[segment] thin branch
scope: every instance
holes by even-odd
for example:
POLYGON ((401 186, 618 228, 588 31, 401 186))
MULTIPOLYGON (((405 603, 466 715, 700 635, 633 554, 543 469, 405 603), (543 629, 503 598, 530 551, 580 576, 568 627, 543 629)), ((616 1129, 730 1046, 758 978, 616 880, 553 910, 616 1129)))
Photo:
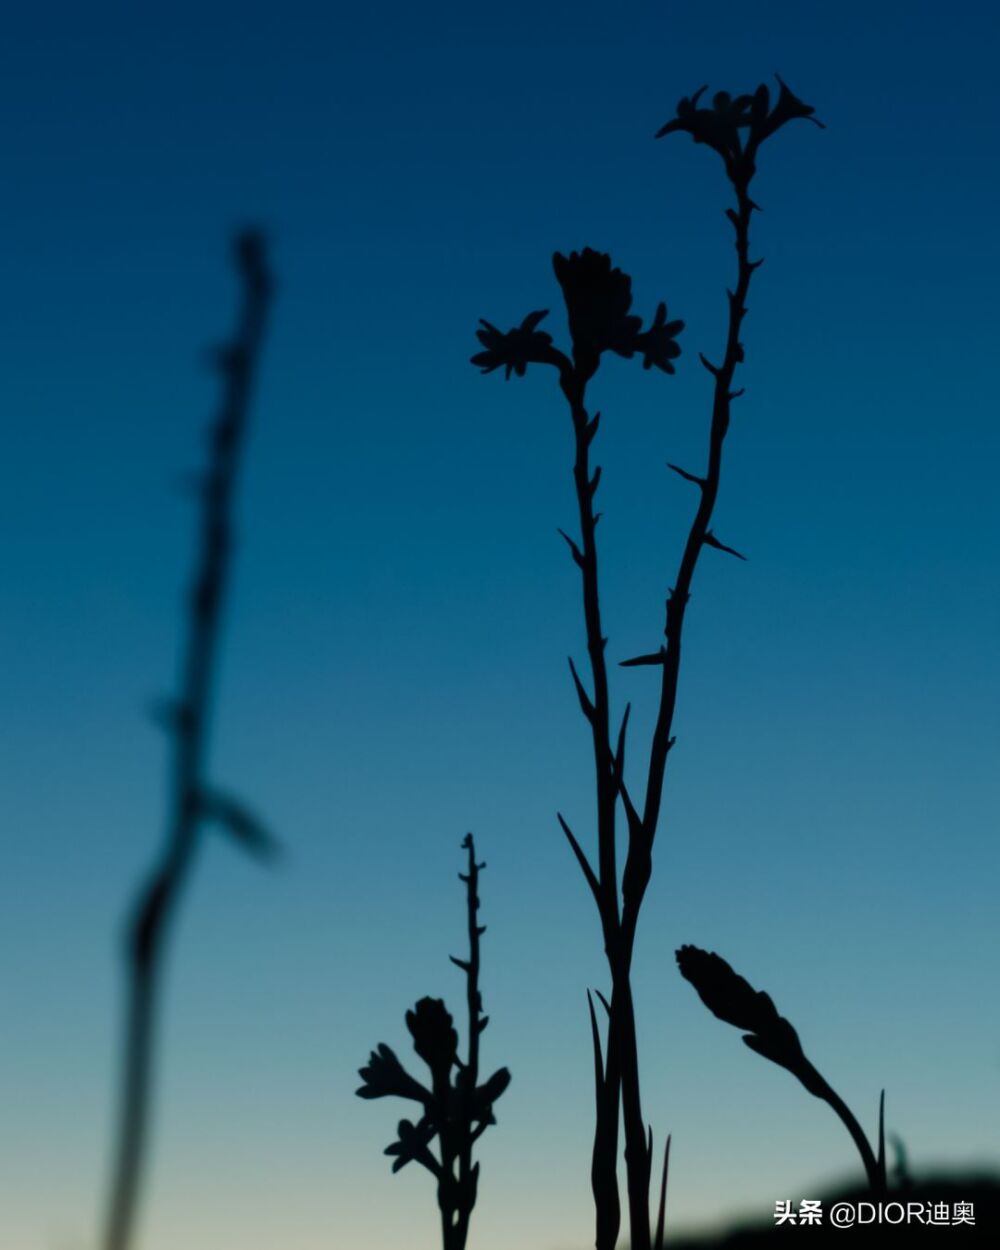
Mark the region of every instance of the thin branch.
POLYGON ((704 478, 691 473, 668 461, 667 467, 684 479, 696 485, 703 490, 706 484, 704 478))
POLYGON ((597 519, 593 506, 593 475, 590 464, 590 447, 598 426, 599 414, 589 418, 585 405, 586 378, 574 368, 571 373, 560 377, 561 387, 569 405, 575 439, 574 483, 577 499, 581 538, 580 547, 585 632, 593 685, 593 698, 588 697, 571 661, 571 670, 582 708, 591 726, 597 787, 598 872, 601 894, 600 910, 606 936, 617 926, 618 912, 616 879, 615 812, 617 797, 612 771, 609 683, 599 600, 598 560, 595 534, 597 519))
MULTIPOLYGON (((591 728, 597 807, 597 872, 593 870, 565 822, 559 819, 593 894, 601 922, 605 946, 613 979, 624 972, 620 965, 616 968, 620 923, 616 837, 616 812, 618 797, 610 723, 610 700, 605 638, 601 618, 596 531, 599 515, 593 505, 600 472, 591 469, 590 450, 599 425, 599 413, 589 418, 585 404, 589 365, 575 360, 571 371, 560 374, 560 385, 569 407, 575 442, 573 473, 579 520, 584 625, 594 697, 587 696, 574 665, 570 666, 582 710, 591 728)), ((620 1038, 617 1023, 609 1025, 604 1078, 599 1088, 591 1173, 596 1216, 598 1250, 615 1250, 621 1219, 617 1176, 618 1126, 620 1114, 622 1059, 629 1045, 620 1038)), ((640 1244, 636 1250, 648 1250, 640 1244)))
POLYGON ((754 267, 748 258, 750 223, 753 207, 746 185, 735 184, 737 207, 728 212, 736 233, 737 282, 729 302, 729 319, 723 364, 717 368, 702 356, 702 362, 715 379, 707 464, 698 508, 692 521, 666 611, 665 649, 658 711, 650 747, 641 835, 630 839, 625 874, 629 886, 627 897, 623 881, 622 939, 630 951, 633 944, 640 909, 651 871, 651 853, 659 819, 667 760, 673 739, 672 730, 677 698, 685 617, 698 560, 705 545, 713 545, 710 527, 720 485, 724 442, 729 428, 733 376, 744 355, 738 334, 754 267))

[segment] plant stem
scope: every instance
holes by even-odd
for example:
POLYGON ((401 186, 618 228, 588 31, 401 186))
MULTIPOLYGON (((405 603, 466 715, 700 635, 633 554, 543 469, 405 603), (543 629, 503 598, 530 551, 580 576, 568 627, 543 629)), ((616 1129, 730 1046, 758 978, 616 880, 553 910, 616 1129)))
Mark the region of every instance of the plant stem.
POLYGON ((874 1153, 858 1121, 847 1105, 807 1059, 802 1067, 806 1079, 800 1078, 807 1089, 816 1096, 827 1102, 841 1120, 853 1139, 862 1161, 871 1191, 875 1194, 883 1194, 885 1189, 884 1181, 874 1153))
POLYGON ((585 405, 585 372, 565 359, 560 369, 560 383, 570 407, 575 441, 573 477, 578 506, 581 539, 579 547, 571 547, 581 572, 586 643, 593 684, 592 699, 578 686, 581 705, 591 728, 596 782, 598 868, 595 898, 601 920, 605 951, 613 984, 605 1069, 598 1095, 591 1173, 592 1190, 595 1204, 597 1250, 614 1250, 620 1229, 621 1217, 617 1175, 618 1134, 621 1099, 621 1056, 628 1043, 617 1026, 615 1003, 624 991, 619 963, 619 914, 616 851, 616 819, 617 791, 610 728, 610 693, 599 599, 598 560, 596 538, 597 516, 593 507, 599 477, 591 468, 590 447, 597 430, 598 418, 590 418, 585 405))
POLYGON ((831 1088, 826 1100, 842 1121, 853 1139, 861 1157, 871 1189, 876 1193, 881 1192, 882 1187, 876 1160, 867 1139, 854 1115, 840 1097, 831 1088))
POLYGON ((230 567, 232 502, 247 421, 252 380, 262 341, 271 288, 262 239, 248 232, 237 240, 236 257, 243 288, 237 333, 221 362, 225 383, 219 413, 211 428, 209 468, 200 491, 201 509, 199 558, 190 593, 187 641, 179 696, 171 708, 169 727, 172 753, 166 846, 138 893, 126 932, 126 997, 124 1047, 118 1131, 103 1245, 106 1250, 130 1250, 146 1166, 163 970, 171 927, 193 867, 200 840, 202 795, 205 791, 205 754, 221 613, 230 567))
MULTIPOLYGON (((617 753, 613 747, 610 728, 610 695, 600 611, 594 499, 599 476, 590 467, 590 446, 597 428, 585 409, 586 364, 564 360, 560 365, 561 386, 571 408, 576 450, 573 474, 579 510, 581 542, 570 546, 582 574, 584 619, 594 694, 588 697, 574 671, 581 705, 591 727, 596 778, 598 845, 598 872, 588 876, 600 915, 612 986, 606 1062, 598 1093, 592 1169, 597 1250, 614 1250, 621 1221, 616 1170, 619 1113, 623 1122, 632 1250, 651 1250, 649 1195, 652 1162, 641 1102, 637 1035, 631 979, 631 964, 640 911, 652 871, 652 850, 659 820, 678 691, 684 623, 695 571, 702 551, 711 538, 710 526, 719 490, 724 442, 729 427, 733 377, 742 356, 740 331, 755 263, 749 260, 749 226, 753 208, 747 187, 735 184, 738 209, 730 215, 736 234, 737 284, 730 296, 725 355, 719 368, 704 362, 715 379, 706 473, 697 479, 701 495, 667 604, 659 707, 650 746, 642 812, 632 803, 623 774, 624 723, 617 753), (616 854, 616 805, 621 796, 629 829, 619 908, 616 854)), ((566 830, 586 874, 586 862, 570 832, 566 830)))
POLYGON ((478 877, 485 864, 476 863, 474 837, 470 832, 463 843, 468 855, 467 874, 459 874, 466 885, 469 950, 466 972, 468 1031, 467 1061, 463 1077, 463 1109, 461 1121, 461 1140, 458 1162, 458 1190, 460 1198, 455 1244, 457 1250, 464 1250, 475 1197, 477 1171, 472 1162, 474 1108, 479 1069, 479 1039, 485 1026, 482 1015, 482 999, 479 987, 480 961, 480 938, 485 929, 478 922, 479 899, 478 892, 478 877))
POLYGON ((623 937, 630 951, 634 942, 639 913, 651 873, 651 854, 660 815, 668 756, 673 743, 672 731, 678 691, 684 625, 695 571, 709 532, 720 484, 724 442, 729 428, 733 377, 742 356, 740 334, 752 273, 759 263, 749 261, 749 225, 754 206, 745 187, 736 186, 737 210, 730 218, 735 228, 738 269, 736 289, 729 294, 729 314, 724 360, 718 369, 703 361, 715 379, 706 474, 699 481, 701 498, 685 544, 675 583, 668 596, 664 634, 665 641, 659 708, 650 747, 645 796, 641 817, 636 814, 630 821, 630 840, 623 887, 623 937))

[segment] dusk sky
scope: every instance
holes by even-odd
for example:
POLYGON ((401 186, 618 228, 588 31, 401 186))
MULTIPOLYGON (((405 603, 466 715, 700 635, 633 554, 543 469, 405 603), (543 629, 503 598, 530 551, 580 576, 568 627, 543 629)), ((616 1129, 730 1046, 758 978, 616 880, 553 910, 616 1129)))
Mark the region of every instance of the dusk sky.
MULTIPOLYGON (((1000 1002, 998 998, 997 547, 997 11, 977 2, 592 3, 268 4, 75 5, 64 2, 9 10, 0 55, 3 190, 2 733, 0 740, 0 1242, 14 1250, 96 1250, 112 1134, 121 991, 118 943, 127 900, 163 838, 166 743, 147 711, 174 683, 194 514, 178 483, 200 462, 217 388, 204 352, 231 329, 236 294, 227 241, 248 220, 268 229, 279 286, 252 416, 212 751, 213 774, 267 816, 287 853, 269 870, 210 836, 172 946, 153 1159, 140 1250, 432 1250, 440 1243, 433 1183, 413 1166, 394 1178, 383 1154, 403 1107, 356 1099, 357 1070, 379 1040, 411 1054, 402 1015, 424 993, 462 1001, 461 837, 474 830, 483 856, 485 1064, 514 1074, 487 1136, 469 1250, 581 1250, 591 1243, 592 1066, 585 988, 609 989, 594 906, 554 819, 560 809, 593 845, 591 751, 565 661, 585 657, 577 572, 555 530, 575 530, 571 426, 550 370, 483 377, 469 364, 480 316, 507 328, 541 307, 559 344, 569 345, 550 255, 591 245, 632 275, 637 312, 649 319, 661 298, 686 323, 676 378, 610 357, 599 375, 603 599, 613 660, 654 649, 696 493, 664 467, 703 463, 712 389, 696 353, 719 356, 734 262, 721 163, 685 136, 652 137, 693 89, 747 91, 779 72, 827 125, 791 124, 762 153, 746 351, 715 527, 749 562, 706 551, 694 585, 666 804, 635 964, 645 1111, 659 1141, 672 1131, 671 1228, 768 1214, 860 1169, 834 1115, 708 1013, 676 971, 672 951, 686 941, 720 952, 792 1018, 812 1059, 874 1134, 879 1090, 915 1169, 1000 1165, 1000 1002)), ((658 683, 645 669, 614 670, 616 711, 631 699, 637 744, 650 730, 658 683)))

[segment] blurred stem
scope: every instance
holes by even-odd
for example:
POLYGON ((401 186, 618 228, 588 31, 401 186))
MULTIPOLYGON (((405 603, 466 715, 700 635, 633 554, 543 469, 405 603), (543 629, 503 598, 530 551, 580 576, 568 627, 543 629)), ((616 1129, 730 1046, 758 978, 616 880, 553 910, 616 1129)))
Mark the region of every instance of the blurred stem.
POLYGON ((187 640, 179 695, 168 713, 172 751, 168 828, 165 848, 137 894, 126 934, 126 991, 124 1046, 117 1138, 103 1244, 104 1250, 131 1250, 147 1160, 156 1053, 157 1028, 169 934, 199 847, 201 823, 201 797, 205 790, 205 754, 221 613, 230 568, 232 503, 247 422, 252 381, 262 341, 271 288, 262 238, 249 232, 236 239, 236 262, 242 284, 242 303, 235 340, 219 356, 224 385, 219 412, 211 427, 209 467, 200 489, 201 515, 198 561, 190 592, 187 640))

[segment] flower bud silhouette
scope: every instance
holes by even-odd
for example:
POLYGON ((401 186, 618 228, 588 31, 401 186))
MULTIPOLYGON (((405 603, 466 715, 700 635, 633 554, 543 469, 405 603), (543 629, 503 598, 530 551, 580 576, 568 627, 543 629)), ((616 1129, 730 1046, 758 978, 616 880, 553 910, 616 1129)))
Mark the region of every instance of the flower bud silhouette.
POLYGON ((453 1024, 453 1019, 442 1000, 425 997, 418 1001, 414 1009, 406 1013, 406 1024, 412 1036, 415 1051, 431 1070, 436 1082, 440 1077, 446 1079, 457 1058, 458 1037, 453 1024))
POLYGON ((765 84, 761 84, 752 95, 745 94, 734 97, 724 90, 715 94, 711 108, 698 105, 706 86, 678 103, 675 117, 657 131, 656 138, 677 132, 689 133, 696 143, 706 144, 720 155, 733 182, 746 189, 755 172, 755 155, 761 144, 790 120, 805 119, 823 129, 823 124, 814 115, 815 110, 797 97, 776 74, 780 90, 777 104, 770 110, 770 92, 765 84))
POLYGON ((501 367, 505 369, 505 377, 508 381, 512 372, 517 376, 524 376, 528 363, 552 363, 551 335, 536 328, 547 315, 547 309, 529 313, 519 327, 503 332, 486 320, 481 318, 482 329, 475 333, 485 350, 471 357, 471 363, 478 365, 483 373, 489 373, 501 367))
POLYGON ((658 306, 653 322, 648 330, 637 336, 636 345, 643 353, 643 367, 647 370, 654 366, 672 375, 675 371, 672 361, 680 355, 681 350, 675 339, 686 324, 681 320, 667 321, 667 306, 662 301, 658 306))
POLYGON ((751 1049, 793 1072, 809 1088, 810 1074, 803 1068, 807 1063, 796 1032, 792 1025, 779 1015, 767 992, 757 991, 720 956, 686 944, 675 955, 682 975, 693 985, 703 1002, 717 1017, 747 1033, 743 1040, 751 1049))
POLYGON ((883 1192, 885 1187, 884 1157, 878 1161, 852 1112, 805 1055, 795 1029, 777 1010, 768 994, 756 990, 721 957, 691 945, 684 945, 675 953, 681 974, 694 986, 702 1001, 718 1018, 746 1032, 742 1040, 752 1050, 793 1073, 810 1093, 828 1103, 841 1119, 851 1135, 860 1154, 873 1192, 883 1192))
POLYGON ((610 350, 628 359, 636 351, 636 340, 641 328, 641 318, 629 313, 632 303, 631 277, 612 265, 610 255, 586 248, 581 252, 571 252, 568 257, 556 252, 553 258, 553 267, 564 296, 576 359, 596 357, 603 351, 610 350))
POLYGON ((371 1053, 367 1065, 358 1071, 364 1083, 356 1092, 359 1097, 370 1099, 388 1096, 397 1096, 427 1103, 431 1102, 431 1094, 426 1088, 406 1072, 394 1051, 384 1043, 379 1045, 371 1053))
POLYGON ((428 1148, 436 1133, 431 1121, 426 1117, 415 1125, 411 1121, 404 1119, 399 1122, 397 1128, 397 1140, 385 1149, 384 1154, 394 1158, 392 1170, 395 1174, 410 1162, 416 1161, 436 1172, 439 1166, 428 1148))
POLYGON ((485 1082, 476 1088, 474 1098, 474 1118, 480 1123, 494 1123, 492 1106, 505 1091, 510 1083, 511 1077, 509 1070, 504 1067, 499 1069, 485 1082))

